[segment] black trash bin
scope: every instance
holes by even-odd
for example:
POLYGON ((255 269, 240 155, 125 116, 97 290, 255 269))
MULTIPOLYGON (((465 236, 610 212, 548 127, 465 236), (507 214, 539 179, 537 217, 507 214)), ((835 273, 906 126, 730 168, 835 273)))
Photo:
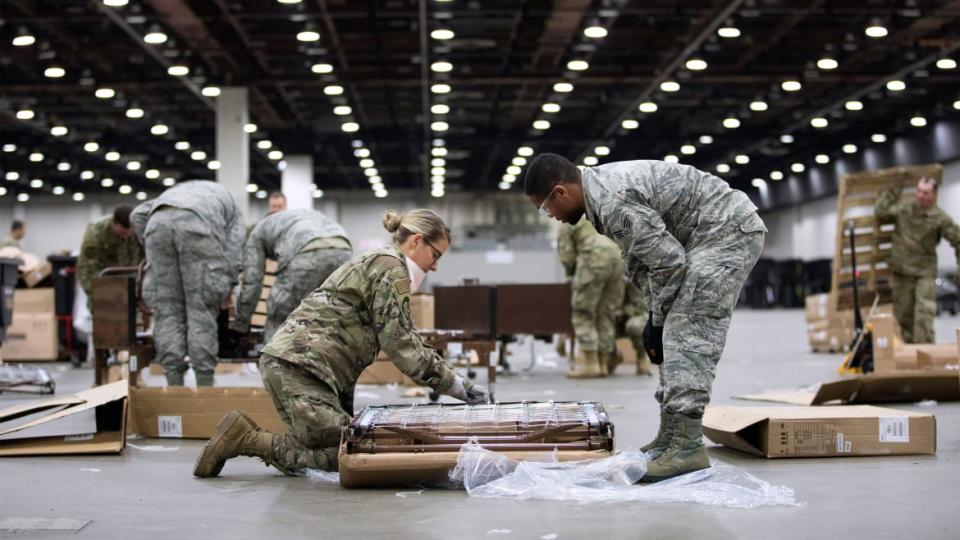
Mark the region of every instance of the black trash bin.
POLYGON ((5 340, 6 328, 12 324, 13 304, 14 291, 19 278, 18 267, 20 263, 20 259, 4 258, 0 258, 0 344, 5 340))
POLYGON ((76 284, 76 269, 77 257, 73 256, 52 255, 47 258, 52 267, 51 277, 53 284, 55 299, 55 312, 58 323, 58 334, 62 353, 61 357, 66 356, 76 363, 84 357, 75 337, 73 326, 73 312, 76 284))

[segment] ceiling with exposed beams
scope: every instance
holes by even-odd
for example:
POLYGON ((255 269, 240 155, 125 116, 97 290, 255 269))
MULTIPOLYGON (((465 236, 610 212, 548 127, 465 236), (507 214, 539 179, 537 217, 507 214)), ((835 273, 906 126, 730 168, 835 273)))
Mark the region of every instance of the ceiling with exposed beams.
POLYGON ((960 119, 960 1, 894 0, 301 0, 0 0, 0 166, 8 192, 44 191, 155 190, 178 179, 212 176, 215 159, 215 88, 242 86, 249 88, 251 179, 263 191, 278 187, 283 156, 311 154, 318 189, 368 191, 372 181, 389 189, 443 192, 519 190, 527 153, 548 151, 563 154, 580 163, 629 159, 677 159, 721 175, 740 188, 757 176, 841 154, 845 145, 883 144, 886 139, 941 118, 960 119), (147 34, 165 34, 164 43, 145 43, 147 34), (170 75, 171 65, 189 69, 186 76, 170 75))

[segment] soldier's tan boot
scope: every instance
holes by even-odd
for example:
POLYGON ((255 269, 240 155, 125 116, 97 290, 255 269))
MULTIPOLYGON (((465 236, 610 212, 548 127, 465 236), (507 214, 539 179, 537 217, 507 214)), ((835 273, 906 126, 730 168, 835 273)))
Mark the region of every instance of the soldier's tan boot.
POLYGON ((259 457, 269 464, 273 461, 273 440, 274 434, 261 430, 251 418, 241 411, 236 410, 227 414, 221 421, 214 436, 206 443, 195 464, 194 475, 201 478, 215 477, 221 472, 226 460, 239 456, 259 457))
POLYGON ((675 422, 672 440, 660 455, 647 464, 647 473, 639 482, 646 483, 657 482, 695 471, 711 467, 709 458, 702 441, 702 419, 682 415, 666 413, 672 418, 671 422, 675 422))
POLYGON ((584 351, 577 356, 575 366, 573 370, 567 373, 567 377, 572 379, 593 378, 599 378, 605 376, 601 367, 598 351, 584 351))
POLYGON ((657 434, 654 440, 640 448, 641 451, 650 455, 651 460, 659 456, 670 444, 673 438, 673 431, 675 427, 674 417, 665 413, 661 408, 660 421, 657 434))

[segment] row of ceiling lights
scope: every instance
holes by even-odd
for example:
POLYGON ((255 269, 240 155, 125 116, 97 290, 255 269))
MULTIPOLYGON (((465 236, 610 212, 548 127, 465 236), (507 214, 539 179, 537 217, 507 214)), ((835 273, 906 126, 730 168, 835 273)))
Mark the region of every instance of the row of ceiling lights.
MULTIPOLYGON (((451 109, 448 101, 452 88, 447 78, 454 68, 453 64, 442 57, 430 64, 431 79, 429 116, 430 120, 430 130, 434 137, 430 149, 430 156, 424 156, 429 159, 430 183, 430 193, 432 197, 439 198, 445 196, 445 184, 447 172, 447 162, 449 151, 442 136, 450 127, 448 120, 451 109)), ((434 41, 442 42, 455 38, 455 32, 444 25, 431 30, 430 35, 434 41)), ((452 15, 448 12, 442 11, 435 14, 436 19, 449 21, 452 15)), ((446 48, 437 47, 433 50, 438 53, 446 48)))

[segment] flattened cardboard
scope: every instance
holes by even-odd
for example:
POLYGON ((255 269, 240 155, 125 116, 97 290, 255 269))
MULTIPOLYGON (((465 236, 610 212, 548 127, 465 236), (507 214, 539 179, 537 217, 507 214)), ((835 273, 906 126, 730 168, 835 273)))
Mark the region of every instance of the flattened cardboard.
POLYGON ((213 436, 219 423, 228 412, 238 409, 244 411, 263 429, 282 434, 288 430, 277 413, 271 397, 264 388, 256 387, 204 387, 200 388, 178 387, 130 387, 131 404, 128 422, 129 433, 148 437, 198 439, 207 439, 213 436))
POLYGON ((395 384, 412 387, 419 386, 405 374, 388 358, 381 352, 375 361, 362 371, 356 384, 382 385, 395 384))
POLYGON ((0 437, 15 433, 25 435, 32 429, 49 425, 75 414, 93 409, 96 417, 96 433, 71 436, 41 437, 20 438, 11 440, 0 440, 0 456, 70 455, 75 454, 120 454, 126 445, 126 425, 128 386, 127 381, 119 381, 74 394, 41 401, 29 402, 0 411, 0 437), (24 418, 45 411, 50 413, 21 424, 16 423, 17 419, 24 418))
POLYGON ((732 396, 736 399, 782 403, 798 405, 820 405, 835 401, 847 404, 913 402, 929 399, 940 401, 960 401, 960 372, 953 370, 919 370, 888 373, 873 373, 857 377, 824 383, 815 391, 799 390, 777 390, 754 394, 732 396))
POLYGON ((936 424, 934 415, 870 406, 797 407, 745 407, 709 406, 703 419, 704 434, 713 442, 757 456, 769 458, 915 455, 932 455, 936 453, 936 424))

